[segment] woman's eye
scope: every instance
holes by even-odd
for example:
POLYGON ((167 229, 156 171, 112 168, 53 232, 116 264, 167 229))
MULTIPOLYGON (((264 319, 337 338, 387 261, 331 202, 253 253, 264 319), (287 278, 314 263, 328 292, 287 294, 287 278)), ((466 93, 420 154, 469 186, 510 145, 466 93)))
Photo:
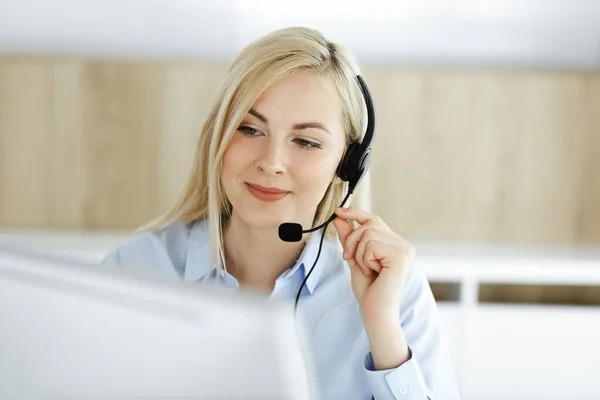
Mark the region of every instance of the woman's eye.
MULTIPOLYGON (((301 148, 309 150, 317 149, 321 149, 322 146, 318 143, 304 139, 295 139, 296 142, 301 148)), ((245 136, 250 137, 254 137, 263 133, 259 130, 252 127, 241 125, 243 126, 239 126, 238 131, 242 132, 245 136)))
POLYGON ((297 143, 303 148, 308 149, 320 149, 321 147, 321 145, 317 143, 303 139, 297 139, 297 143))
POLYGON ((256 135, 261 133, 258 129, 246 126, 241 126, 237 129, 240 131, 245 135, 248 136, 256 136, 256 135))

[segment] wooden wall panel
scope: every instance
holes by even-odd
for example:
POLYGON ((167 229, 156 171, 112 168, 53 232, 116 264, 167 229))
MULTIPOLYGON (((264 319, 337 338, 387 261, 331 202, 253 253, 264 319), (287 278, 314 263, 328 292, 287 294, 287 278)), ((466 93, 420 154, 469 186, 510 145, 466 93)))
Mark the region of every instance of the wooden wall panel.
POLYGON ((50 63, 26 61, 4 63, 0 77, 0 135, 2 154, 0 165, 0 184, 1 192, 0 221, 3 226, 14 227, 99 228, 127 228, 140 223, 157 211, 156 146, 158 137, 162 135, 162 88, 164 84, 164 66, 113 63, 71 61, 50 63))
POLYGON ((600 128, 593 103, 598 80, 596 75, 541 72, 404 71, 369 70, 368 81, 377 100, 379 120, 377 142, 374 147, 373 170, 374 209, 396 229, 417 240, 453 240, 483 242, 557 243, 600 242, 600 227, 596 221, 600 206, 588 204, 593 196, 587 191, 598 185, 599 176, 592 173, 595 161, 584 161, 597 143, 596 134, 600 128))
POLYGON ((0 66, 0 220, 3 225, 31 227, 43 226, 76 226, 80 224, 81 216, 79 204, 85 180, 81 170, 82 118, 81 100, 78 82, 80 73, 77 67, 69 64, 17 63, 0 66))
POLYGON ((166 83, 163 95, 163 133, 159 139, 158 148, 157 170, 160 196, 157 206, 161 210, 165 210, 171 207, 179 196, 183 186, 189 175, 202 127, 225 79, 227 72, 227 68, 221 64, 204 63, 200 64, 174 63, 169 66, 166 75, 166 83))
MULTIPOLYGON (((375 98, 378 121, 370 181, 372 210, 378 212, 394 229, 410 240, 534 243, 600 243, 600 73, 522 71, 446 71, 364 67, 364 74, 375 98)), ((200 62, 152 62, 46 58, 0 57, 0 227, 115 229, 136 227, 167 209, 176 200, 189 173, 200 130, 227 73, 227 64, 200 62)))
POLYGON ((157 142, 162 135, 163 105, 163 93, 165 78, 165 66, 160 64, 140 64, 94 62, 85 66, 82 87, 84 106, 84 168, 86 172, 86 184, 82 206, 82 225, 87 228, 103 228, 109 226, 116 228, 127 228, 140 223, 156 212, 159 195, 157 177, 157 142))
POLYGON ((588 140, 586 151, 582 157, 583 159, 582 167, 583 171, 582 183, 579 194, 581 201, 581 205, 577 219, 578 229, 580 234, 579 238, 579 242, 590 243, 600 243, 600 74, 588 78, 586 93, 586 105, 588 118, 583 123, 587 124, 588 140))

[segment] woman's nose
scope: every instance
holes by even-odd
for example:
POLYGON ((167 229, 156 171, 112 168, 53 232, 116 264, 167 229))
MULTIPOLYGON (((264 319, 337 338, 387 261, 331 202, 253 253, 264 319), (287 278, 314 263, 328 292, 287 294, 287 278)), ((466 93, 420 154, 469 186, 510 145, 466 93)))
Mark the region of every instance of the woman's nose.
POLYGON ((269 175, 280 175, 285 173, 287 168, 287 158, 283 144, 271 139, 267 141, 262 149, 260 154, 256 161, 256 167, 262 172, 269 175))

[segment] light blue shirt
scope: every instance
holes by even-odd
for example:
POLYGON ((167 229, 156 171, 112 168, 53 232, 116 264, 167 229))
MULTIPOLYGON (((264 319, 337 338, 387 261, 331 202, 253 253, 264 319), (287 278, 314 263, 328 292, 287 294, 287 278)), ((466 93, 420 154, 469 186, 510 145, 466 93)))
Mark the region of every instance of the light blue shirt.
MULTIPOLYGON (((301 341, 312 353, 317 391, 321 399, 350 399, 445 400, 457 400, 459 396, 454 372, 442 331, 435 301, 424 272, 415 262, 411 265, 403 294, 402 306, 399 312, 401 324, 411 351, 411 359, 395 369, 374 370, 369 343, 359 312, 358 303, 352 291, 348 263, 342 258, 340 241, 325 239, 319 260, 303 289, 298 306, 298 319, 307 330, 301 341)), ((181 280, 187 284, 195 284, 208 273, 216 279, 216 267, 210 263, 210 247, 206 219, 192 224, 173 223, 159 230, 135 235, 109 253, 102 263, 120 268, 137 269, 181 280)), ((297 292, 308 270, 313 264, 318 251, 321 230, 312 234, 295 265, 278 277, 269 298, 293 303, 297 292)), ((218 280, 223 286, 239 289, 237 279, 223 270, 218 280)))

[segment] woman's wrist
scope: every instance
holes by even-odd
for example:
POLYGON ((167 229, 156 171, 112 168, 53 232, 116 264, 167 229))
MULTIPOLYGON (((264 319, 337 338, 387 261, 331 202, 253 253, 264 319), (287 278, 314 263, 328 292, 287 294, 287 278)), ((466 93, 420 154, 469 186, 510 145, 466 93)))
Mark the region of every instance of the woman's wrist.
POLYGON ((410 359, 410 353, 406 339, 398 318, 397 316, 395 320, 391 319, 385 319, 365 325, 367 336, 369 340, 375 370, 395 369, 410 359))

